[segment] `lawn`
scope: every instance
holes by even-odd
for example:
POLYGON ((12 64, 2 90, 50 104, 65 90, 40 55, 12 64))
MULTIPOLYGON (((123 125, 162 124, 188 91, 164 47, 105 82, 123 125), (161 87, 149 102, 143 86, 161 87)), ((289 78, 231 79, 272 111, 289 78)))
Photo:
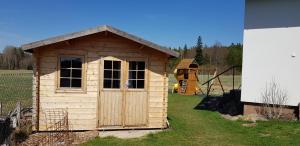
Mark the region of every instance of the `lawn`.
POLYGON ((0 102, 2 102, 3 108, 3 113, 4 115, 8 113, 9 111, 13 109, 18 101, 21 102, 21 106, 24 107, 31 107, 32 105, 32 75, 33 75, 32 71, 28 70, 0 70, 0 102))
MULTIPOLYGON (((163 132, 155 134, 151 134, 143 138, 123 140, 111 137, 107 138, 98 138, 82 145, 134 145, 138 146, 145 145, 300 145, 300 124, 298 121, 286 122, 273 121, 263 122, 258 122, 256 127, 242 127, 243 121, 230 121, 222 118, 219 113, 215 112, 193 109, 203 98, 199 96, 181 96, 177 94, 169 94, 169 100, 168 115, 171 128, 163 132)), ((32 102, 32 71, 6 71, 0 70, 0 101, 5 102, 12 102, 13 107, 16 101, 23 101, 24 105, 31 106, 32 102)), ((225 87, 229 88, 232 84, 232 80, 231 76, 221 76, 221 79, 225 87)), ((175 78, 170 74, 170 89, 172 84, 176 82, 175 78)), ((241 83, 239 75, 235 80, 237 87, 241 83)), ((200 82, 206 81, 207 76, 199 76, 200 82)))
POLYGON ((300 145, 300 123, 296 121, 292 122, 274 121, 262 122, 258 122, 256 127, 242 127, 243 121, 230 121, 222 118, 219 113, 215 112, 193 109, 202 99, 200 96, 182 96, 175 94, 170 94, 169 99, 168 115, 171 128, 163 132, 155 134, 151 134, 143 138, 129 139, 125 140, 112 137, 104 138, 98 138, 82 145, 134 145, 138 146, 149 145, 218 145, 293 145, 300 145))
MULTIPOLYGON (((233 80, 232 75, 222 75, 218 77, 220 77, 220 80, 222 84, 225 91, 226 92, 230 91, 232 88, 233 84, 233 80)), ((199 74, 198 77, 199 81, 200 80, 198 84, 201 88, 203 92, 206 92, 207 85, 204 85, 203 87, 202 83, 206 82, 208 79, 213 78, 213 75, 203 75, 199 74)), ((217 78, 214 82, 214 86, 212 86, 211 95, 219 95, 223 93, 220 85, 218 82, 217 78)), ((178 82, 177 81, 173 74, 169 74, 169 91, 171 91, 173 87, 174 84, 178 82)), ((241 87, 241 75, 237 75, 235 76, 234 85, 235 89, 237 89, 241 87)))

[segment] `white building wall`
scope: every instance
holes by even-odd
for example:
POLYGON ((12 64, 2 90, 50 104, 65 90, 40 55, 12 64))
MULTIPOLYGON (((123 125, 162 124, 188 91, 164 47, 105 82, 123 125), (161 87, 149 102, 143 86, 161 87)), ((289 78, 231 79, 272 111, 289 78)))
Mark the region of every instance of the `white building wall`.
POLYGON ((241 100, 245 102, 261 102, 261 95, 267 84, 273 80, 279 83, 282 88, 286 90, 289 98, 288 105, 296 106, 300 101, 300 0, 246 0, 245 28, 244 33, 243 69, 242 84, 242 95, 241 100))

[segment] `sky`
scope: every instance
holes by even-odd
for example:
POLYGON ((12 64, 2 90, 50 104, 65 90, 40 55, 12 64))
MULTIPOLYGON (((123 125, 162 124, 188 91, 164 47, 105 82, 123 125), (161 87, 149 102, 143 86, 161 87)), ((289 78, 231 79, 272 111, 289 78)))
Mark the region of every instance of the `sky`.
POLYGON ((234 43, 242 43, 243 38, 244 12, 244 0, 107 0, 105 1, 99 0, 9 0, 0 0, 0 51, 6 46, 10 45, 19 46, 23 44, 55 36, 78 31, 102 25, 110 25, 117 28, 163 46, 170 47, 177 47, 186 44, 190 47, 195 45, 199 34, 202 38, 204 44, 211 45, 217 42, 227 45, 234 43))

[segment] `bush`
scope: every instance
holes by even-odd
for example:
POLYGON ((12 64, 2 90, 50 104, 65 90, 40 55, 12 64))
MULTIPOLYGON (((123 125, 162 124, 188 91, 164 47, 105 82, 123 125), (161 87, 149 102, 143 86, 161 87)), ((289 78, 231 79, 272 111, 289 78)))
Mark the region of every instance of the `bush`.
POLYGON ((265 89, 264 90, 261 94, 262 109, 261 107, 260 112, 260 113, 268 119, 279 119, 283 118, 283 111, 285 107, 286 109, 286 104, 288 100, 287 91, 281 88, 277 82, 275 81, 271 81, 271 82, 267 84, 265 89))

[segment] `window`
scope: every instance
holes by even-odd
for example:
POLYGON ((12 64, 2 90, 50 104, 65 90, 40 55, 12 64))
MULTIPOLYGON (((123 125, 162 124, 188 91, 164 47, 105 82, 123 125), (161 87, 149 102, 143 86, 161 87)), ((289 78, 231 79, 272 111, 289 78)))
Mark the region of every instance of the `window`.
POLYGON ((141 61, 129 61, 129 74, 128 79, 129 77, 128 84, 128 88, 136 88, 140 89, 144 88, 145 76, 145 62, 141 61))
POLYGON ((81 88, 82 84, 82 58, 78 57, 61 57, 60 60, 60 87, 71 88, 81 88))
POLYGON ((103 87, 106 88, 120 88, 121 69, 121 61, 104 60, 104 78, 103 87))
POLYGON ((188 79, 189 75, 189 70, 184 70, 184 79, 188 79))

